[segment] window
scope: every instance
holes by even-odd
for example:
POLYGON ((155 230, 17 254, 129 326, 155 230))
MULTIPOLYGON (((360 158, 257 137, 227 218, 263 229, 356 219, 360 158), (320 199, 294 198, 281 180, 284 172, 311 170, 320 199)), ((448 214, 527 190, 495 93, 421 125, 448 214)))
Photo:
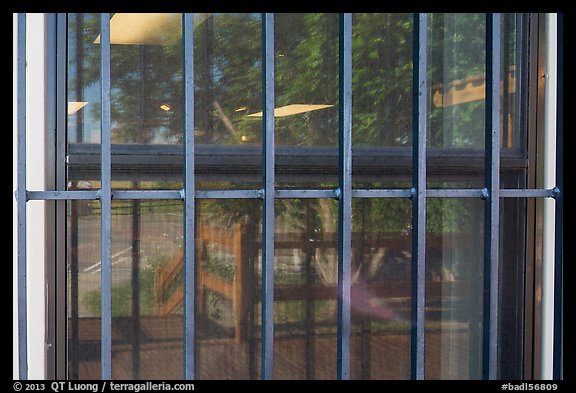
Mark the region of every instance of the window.
MULTIPOLYGON (((74 379, 520 379, 526 377, 526 329, 538 323, 528 314, 534 242, 529 240, 536 199, 555 198, 557 240, 562 241, 561 157, 555 188, 542 187, 533 181, 536 131, 529 114, 538 102, 530 82, 536 57, 530 38, 538 16, 523 14, 70 14, 49 15, 55 40, 50 49, 56 104, 50 166, 55 182, 49 191, 26 191, 19 182, 19 212, 25 212, 27 200, 51 200, 55 272, 49 280, 57 325, 48 335, 57 342, 49 366, 56 377, 74 379)), ((556 273, 561 277, 562 247, 556 246, 556 273)), ((561 284, 556 289, 556 318, 561 318, 561 284)), ((561 145, 561 114, 556 142, 561 145)))

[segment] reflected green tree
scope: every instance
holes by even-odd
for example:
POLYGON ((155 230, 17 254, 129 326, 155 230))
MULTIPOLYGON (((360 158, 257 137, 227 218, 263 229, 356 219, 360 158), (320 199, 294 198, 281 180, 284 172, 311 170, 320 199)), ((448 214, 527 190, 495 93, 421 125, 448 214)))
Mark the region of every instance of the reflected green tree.
MULTIPOLYGON (((254 115, 262 111, 261 14, 202 14, 195 19, 194 36, 195 108, 196 144, 237 146, 261 144, 262 118, 254 115)), ((353 140, 355 148, 395 148, 409 150, 412 140, 413 14, 355 13, 353 17, 353 140)), ((276 108, 292 104, 322 104, 334 107, 276 118, 276 141, 279 146, 321 146, 336 147, 338 130, 338 14, 285 14, 275 15, 275 74, 276 108)), ((183 139, 182 32, 171 31, 172 38, 161 45, 122 45, 113 43, 111 52, 112 120, 113 143, 146 144, 181 144, 183 139)), ((432 101, 432 90, 457 80, 485 75, 485 14, 431 14, 429 28, 428 73, 430 82, 429 147, 482 148, 484 139, 484 101, 480 100, 449 106, 437 106, 432 101)), ((68 85, 70 96, 96 94, 99 80, 99 18, 96 13, 69 16, 70 44, 80 56, 70 55, 68 85)), ((379 200, 373 203, 367 220, 355 214, 352 228, 358 230, 369 221, 372 232, 402 232, 410 219, 411 209, 395 209, 393 201, 379 200)), ((239 200, 207 207, 207 214, 226 225, 257 218, 255 213, 239 200)), ((297 214, 299 202, 278 200, 277 212, 299 228, 304 225, 297 214)), ((338 217, 333 210, 329 215, 321 200, 316 200, 314 226, 320 231, 336 227, 326 217, 338 217)), ((444 204, 430 203, 428 211, 430 218, 452 214, 465 218, 465 212, 444 204)), ((442 223, 430 220, 430 231, 448 231, 442 223)), ((99 119, 99 105, 90 105, 89 112, 92 119, 99 119)), ((512 31, 507 37, 510 41, 514 36, 512 31)))

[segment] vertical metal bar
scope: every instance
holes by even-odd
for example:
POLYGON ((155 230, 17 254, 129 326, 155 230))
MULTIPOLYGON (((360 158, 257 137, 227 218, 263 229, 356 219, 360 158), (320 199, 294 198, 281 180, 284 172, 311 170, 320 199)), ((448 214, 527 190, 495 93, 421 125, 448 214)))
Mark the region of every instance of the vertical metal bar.
POLYGON ((101 74, 101 187, 99 193, 101 205, 101 379, 111 379, 112 375, 111 354, 112 347, 111 338, 111 123, 110 84, 110 13, 102 13, 100 22, 101 36, 100 50, 101 74))
POLYGON ((427 123, 427 94, 428 90, 426 73, 427 69, 427 14, 415 13, 413 23, 414 44, 413 51, 413 151, 412 155, 413 167, 412 225, 412 267, 411 316, 411 379, 424 380, 425 319, 425 251, 426 229, 426 145, 427 123))
MULTIPOLYGON (((67 361, 66 352, 68 328, 67 307, 67 263, 66 259, 67 231, 66 218, 67 212, 66 208, 69 201, 55 201, 55 243, 54 266, 56 274, 55 288, 56 296, 56 344, 56 374, 55 379, 67 379, 67 361)), ((56 190, 65 190, 67 182, 66 157, 67 141, 66 136, 67 108, 67 76, 67 37, 68 21, 66 13, 58 13, 56 17, 55 43, 56 47, 55 58, 56 79, 55 88, 56 94, 55 98, 56 106, 55 114, 56 118, 54 163, 56 190)), ((47 129, 47 134, 52 132, 47 129)), ((48 70, 47 75, 51 74, 48 70)))
POLYGON ((557 194, 555 204, 555 215, 556 219, 555 228, 554 297, 554 330, 553 353, 553 379, 563 379, 563 189, 563 81, 563 13, 559 13, 557 17, 557 83, 556 156, 556 187, 560 192, 557 194))
POLYGON ((486 187, 488 191, 485 207, 484 281, 483 366, 483 379, 496 379, 498 374, 498 338, 499 288, 499 242, 500 156, 500 121, 501 117, 500 98, 500 72, 501 18, 500 14, 495 13, 486 15, 486 85, 485 150, 486 158, 485 165, 486 187))
POLYGON ((274 78, 274 14, 267 13, 262 15, 263 73, 263 146, 264 151, 263 158, 263 179, 264 197, 262 231, 262 338, 261 377, 265 380, 273 378, 274 304, 274 228, 275 224, 274 207, 274 107, 275 101, 274 78))
POLYGON ((351 321, 350 314, 351 278, 351 239, 352 187, 351 183, 352 165, 352 35, 352 13, 344 13, 339 15, 339 130, 339 184, 340 194, 339 198, 338 243, 338 325, 337 348, 337 379, 350 380, 350 325, 351 321))
POLYGON ((186 12, 183 16, 183 24, 184 68, 183 72, 184 78, 184 134, 185 168, 184 191, 184 286, 185 293, 184 306, 184 373, 186 379, 195 379, 195 370, 196 366, 195 357, 195 247, 195 196, 194 159, 194 53, 194 15, 186 12))
POLYGON ((17 120, 17 219, 18 230, 17 258, 18 334, 19 368, 19 378, 23 380, 28 378, 27 345, 27 316, 26 255, 26 140, 26 13, 19 13, 17 17, 17 120))
MULTIPOLYGON (((78 208, 82 201, 68 201, 70 208, 70 214, 69 219, 70 225, 68 262, 70 271, 69 282, 70 309, 68 349, 69 365, 68 370, 70 379, 79 379, 79 307, 79 274, 78 267, 79 221, 78 208)), ((84 14, 77 13, 75 19, 76 24, 74 33, 76 42, 75 50, 76 72, 76 101, 82 101, 84 84, 83 71, 83 24, 84 14)), ((76 141, 80 143, 84 143, 83 136, 83 126, 84 120, 83 111, 78 111, 76 118, 76 141)), ((71 189, 76 189, 77 181, 71 183, 71 189)), ((66 81, 61 81, 64 82, 62 87, 65 92, 66 89, 66 81)), ((63 187, 56 189, 66 189, 66 183, 64 182, 63 187)), ((62 66, 67 69, 67 63, 62 66)), ((62 101, 67 101, 66 95, 62 101)), ((66 143, 62 143, 65 149, 66 143)), ((66 173, 65 167, 62 173, 66 173)), ((66 41, 63 45, 67 45, 66 41)), ((67 56, 60 56, 64 58, 67 56)))

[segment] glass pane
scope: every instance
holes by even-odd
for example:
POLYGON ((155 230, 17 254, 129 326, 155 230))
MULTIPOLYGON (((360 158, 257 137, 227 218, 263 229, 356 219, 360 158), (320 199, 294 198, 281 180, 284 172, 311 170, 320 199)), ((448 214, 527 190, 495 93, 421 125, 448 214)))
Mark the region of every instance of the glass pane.
MULTIPOLYGON (((353 63, 352 100, 352 122, 354 155, 353 161, 355 180, 366 182, 365 188, 379 188, 378 182, 382 180, 381 168, 386 167, 398 173, 398 180, 410 180, 411 173, 412 117, 412 83, 413 72, 412 55, 413 15, 397 13, 392 14, 354 13, 353 18, 352 58, 353 63)), ((391 183, 392 188, 399 187, 391 183)))
POLYGON ((499 239, 501 253, 499 262, 501 267, 500 280, 501 298, 507 300, 500 302, 500 313, 501 339, 499 343, 500 371, 500 379, 522 379, 525 367, 529 368, 534 359, 530 356, 523 359, 523 354, 525 350, 524 344, 529 342, 536 352, 541 340, 531 338, 539 337, 540 331, 540 324, 525 324, 525 318, 539 320, 539 306, 534 303, 536 297, 530 291, 542 292, 538 289, 541 278, 543 242, 542 218, 541 213, 542 203, 553 202, 542 198, 500 198, 501 217, 499 239), (528 225, 527 212, 536 212, 536 217, 529 213, 536 225, 528 225), (528 244, 533 244, 534 248, 530 250, 528 244))
POLYGON ((521 127, 522 119, 521 95, 522 85, 522 68, 527 66, 526 61, 528 53, 525 49, 524 43, 526 40, 522 33, 526 26, 525 20, 522 14, 510 13, 504 13, 502 16, 501 66, 500 70, 501 74, 502 86, 501 96, 502 102, 502 129, 501 146, 503 151, 512 150, 516 151, 520 150, 525 146, 527 139, 527 135, 523 135, 526 127, 521 127))
POLYGON ((67 295, 68 309, 67 313, 68 325, 67 337, 68 351, 68 375, 70 379, 77 379, 88 380, 100 378, 100 349, 101 341, 100 298, 101 294, 100 285, 100 272, 101 268, 100 255, 100 201, 70 201, 68 205, 67 218, 67 295))
MULTIPOLYGON (((529 116, 540 118, 539 115, 530 114, 527 102, 528 80, 526 73, 529 66, 527 60, 529 56, 528 39, 525 33, 528 28, 528 15, 522 14, 507 13, 502 15, 502 62, 501 66, 502 86, 501 161, 501 177, 500 186, 504 188, 523 188, 527 186, 527 180, 525 160, 529 159, 537 167, 545 155, 539 151, 533 159, 529 157, 528 143, 530 127, 525 126, 529 123, 529 116)), ((533 140, 545 139, 543 135, 532 135, 533 140)))
POLYGON ((196 235, 196 250, 197 342, 198 379, 260 379, 261 317, 260 305, 261 249, 261 202, 257 200, 197 200, 196 209, 197 224, 196 235))
MULTIPOLYGON (((287 14, 275 14, 275 131, 277 180, 280 184, 294 182, 316 182, 320 169, 324 179, 319 181, 337 181, 338 105, 338 47, 339 27, 338 14, 332 13, 327 14, 295 13, 287 14)), ((261 120, 261 112, 252 115, 261 120)))
MULTIPOLYGON (((111 48, 111 76, 112 142, 123 144, 181 144, 183 137, 183 109, 181 14, 157 14, 115 13, 110 20, 111 48)), ((93 42, 99 44, 99 37, 93 42)))
POLYGON ((482 379, 482 327, 484 252, 484 202, 480 199, 458 198, 428 198, 427 205, 426 268, 425 345, 425 378, 430 379, 482 379))
POLYGON ((351 346, 351 379, 410 379, 411 288, 412 238, 410 227, 411 223, 411 201, 404 199, 354 199, 353 200, 352 269, 351 316, 352 327, 351 346))
POLYGON ((337 285, 337 227, 338 205, 336 201, 331 199, 276 200, 275 206, 276 222, 275 230, 274 311, 274 345, 275 379, 336 379, 337 285))
POLYGON ((219 188, 251 189, 259 187, 248 182, 257 182, 261 180, 262 126, 262 117, 257 115, 262 109, 261 14, 213 14, 201 13, 195 15, 194 48, 195 118, 196 168, 198 181, 221 181, 219 188))
POLYGON ((88 143, 95 144, 100 143, 100 47, 94 42, 100 31, 100 19, 99 14, 92 14, 70 13, 68 17, 68 35, 67 102, 68 125, 67 130, 68 143, 88 143))
POLYGON ((114 379, 182 379, 183 373, 183 283, 182 279, 183 263, 182 245, 183 231, 183 203, 179 200, 118 200, 112 202, 112 245, 111 249, 112 271, 112 296, 113 358, 112 363, 114 379))
POLYGON ((448 171, 460 181, 468 182, 475 174, 481 175, 484 167, 485 103, 485 59, 486 31, 485 14, 430 14, 428 38, 428 74, 430 91, 427 161, 430 174, 429 179, 442 179, 443 173, 448 171))
POLYGON ((472 148, 481 149, 484 145, 485 52, 486 38, 485 13, 474 14, 470 13, 463 14, 451 13, 449 14, 431 14, 428 46, 429 78, 431 91, 429 146, 449 148, 472 148))
MULTIPOLYGON (((183 169, 182 143, 183 137, 183 111, 181 14, 114 13, 110 19, 111 129, 113 179, 130 181, 145 180, 162 180, 181 181, 183 169)), ((100 114, 101 108, 100 85, 100 39, 99 30, 100 16, 96 14, 68 14, 68 130, 69 180, 99 176, 100 156, 100 114)))

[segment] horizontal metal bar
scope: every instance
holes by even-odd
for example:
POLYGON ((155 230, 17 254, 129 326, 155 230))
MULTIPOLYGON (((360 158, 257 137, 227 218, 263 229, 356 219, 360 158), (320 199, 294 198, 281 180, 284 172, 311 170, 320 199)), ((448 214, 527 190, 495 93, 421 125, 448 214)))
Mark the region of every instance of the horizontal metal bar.
POLYGON ((253 189, 249 190, 195 190, 195 198, 200 199, 262 199, 263 195, 263 191, 260 189, 253 189))
MULTIPOLYGON (((26 191, 27 200, 99 200, 99 190, 68 190, 66 191, 26 191)), ((129 199, 184 199, 181 190, 112 190, 112 199, 124 200, 129 199)), ((202 199, 263 199, 263 192, 260 188, 249 190, 195 190, 195 198, 202 199)), ((339 189, 290 189, 288 190, 275 190, 275 199, 328 198, 339 198, 339 189)), ((352 189, 352 198, 409 198, 413 196, 413 191, 409 189, 352 189)), ((427 189, 426 198, 486 198, 485 190, 481 189, 427 189)), ((560 191, 555 189, 500 189, 500 197, 537 198, 556 198, 560 191)))
POLYGON ((462 197, 471 198, 475 198, 473 197, 482 198, 485 196, 483 189, 428 189, 426 193, 426 197, 437 198, 464 198, 462 197))
POLYGON ((541 197, 555 198, 557 196, 558 190, 554 189, 500 189, 500 197, 532 197, 536 198, 541 197))
POLYGON ((412 189, 354 189, 350 192, 353 198, 408 198, 412 197, 413 193, 412 189))
POLYGON ((307 190, 275 190, 275 198, 283 199, 302 198, 339 198, 339 189, 309 189, 307 190))
POLYGON ((112 199, 124 200, 129 199, 183 199, 181 190, 112 190, 112 199))
POLYGON ((84 190, 82 191, 76 190, 72 191, 29 191, 26 193, 27 197, 27 200, 94 200, 98 199, 98 190, 84 190))

